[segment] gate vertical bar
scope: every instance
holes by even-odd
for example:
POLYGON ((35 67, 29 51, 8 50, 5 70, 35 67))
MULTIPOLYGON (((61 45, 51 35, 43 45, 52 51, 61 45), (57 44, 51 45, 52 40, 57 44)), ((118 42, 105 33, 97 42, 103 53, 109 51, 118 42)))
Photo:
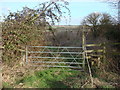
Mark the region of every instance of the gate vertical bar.
POLYGON ((85 39, 86 41, 85 36, 85 29, 84 31, 85 27, 83 25, 82 36, 82 42, 83 54, 83 70, 85 67, 85 39))

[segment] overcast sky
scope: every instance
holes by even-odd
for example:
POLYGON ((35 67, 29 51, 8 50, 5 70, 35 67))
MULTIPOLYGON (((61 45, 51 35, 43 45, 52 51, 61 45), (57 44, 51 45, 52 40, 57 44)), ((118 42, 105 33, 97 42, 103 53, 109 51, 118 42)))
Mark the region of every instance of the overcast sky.
MULTIPOLYGON (((66 23, 67 22, 63 19, 60 23, 60 25, 68 24, 73 25, 79 25, 83 18, 89 14, 93 12, 108 13, 112 15, 112 16, 116 15, 116 11, 111 7, 110 6, 109 4, 104 2, 100 2, 100 0, 66 0, 69 1, 69 6, 68 6, 71 11, 71 21, 69 24, 68 22, 66 23)), ((8 15, 8 13, 9 11, 14 12, 22 10, 22 9, 24 6, 28 6, 29 8, 33 8, 39 4, 40 3, 44 1, 44 2, 47 1, 51 1, 49 0, 0 0, 0 16, 7 15, 8 15)), ((54 1, 52 0, 50 0, 52 1, 54 1)), ((57 0, 54 0, 55 1, 57 0)))

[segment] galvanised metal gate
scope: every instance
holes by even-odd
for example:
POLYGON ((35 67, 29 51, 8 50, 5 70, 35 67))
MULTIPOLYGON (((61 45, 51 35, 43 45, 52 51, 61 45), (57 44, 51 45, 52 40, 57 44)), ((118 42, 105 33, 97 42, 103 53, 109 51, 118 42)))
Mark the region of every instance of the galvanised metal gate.
POLYGON ((83 49, 83 47, 70 47, 54 46, 27 46, 26 49, 26 63, 28 63, 30 65, 34 66, 47 67, 51 67, 66 68, 72 70, 83 70, 83 69, 85 65, 85 53, 83 49))

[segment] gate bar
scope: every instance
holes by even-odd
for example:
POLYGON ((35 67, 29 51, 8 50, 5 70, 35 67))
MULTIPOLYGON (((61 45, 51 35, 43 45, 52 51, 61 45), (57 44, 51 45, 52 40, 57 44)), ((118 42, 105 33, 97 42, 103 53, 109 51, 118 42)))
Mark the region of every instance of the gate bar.
POLYGON ((82 69, 82 67, 78 67, 70 66, 58 66, 46 65, 33 65, 31 66, 35 66, 48 67, 62 67, 69 68, 82 69))
POLYGON ((37 47, 50 48, 83 48, 81 47, 65 47, 61 46, 63 47, 51 46, 27 46, 30 47, 37 47))
POLYGON ((58 53, 63 54, 61 53, 66 54, 70 54, 68 53, 75 54, 83 54, 83 52, 47 52, 35 51, 30 51, 27 53, 58 53))
POLYGON ((83 64, 83 63, 71 62, 55 62, 43 61, 31 61, 29 62, 38 63, 36 62, 41 63, 57 63, 60 64, 58 63, 62 64, 60 63, 67 64, 83 64))
MULTIPOLYGON (((72 58, 59 57, 27 57, 30 58, 43 58, 56 59, 74 59, 72 58)), ((84 59, 82 58, 73 58, 76 59, 84 59)))

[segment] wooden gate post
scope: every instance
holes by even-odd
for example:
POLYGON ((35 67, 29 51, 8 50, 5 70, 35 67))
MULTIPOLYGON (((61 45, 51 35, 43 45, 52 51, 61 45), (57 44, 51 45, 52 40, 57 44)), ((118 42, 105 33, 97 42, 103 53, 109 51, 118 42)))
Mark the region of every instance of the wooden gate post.
POLYGON ((86 42, 85 31, 85 27, 83 25, 82 36, 82 42, 83 54, 83 68, 85 68, 85 46, 86 42))
POLYGON ((104 41, 103 48, 103 61, 105 65, 106 62, 106 43, 104 41))

